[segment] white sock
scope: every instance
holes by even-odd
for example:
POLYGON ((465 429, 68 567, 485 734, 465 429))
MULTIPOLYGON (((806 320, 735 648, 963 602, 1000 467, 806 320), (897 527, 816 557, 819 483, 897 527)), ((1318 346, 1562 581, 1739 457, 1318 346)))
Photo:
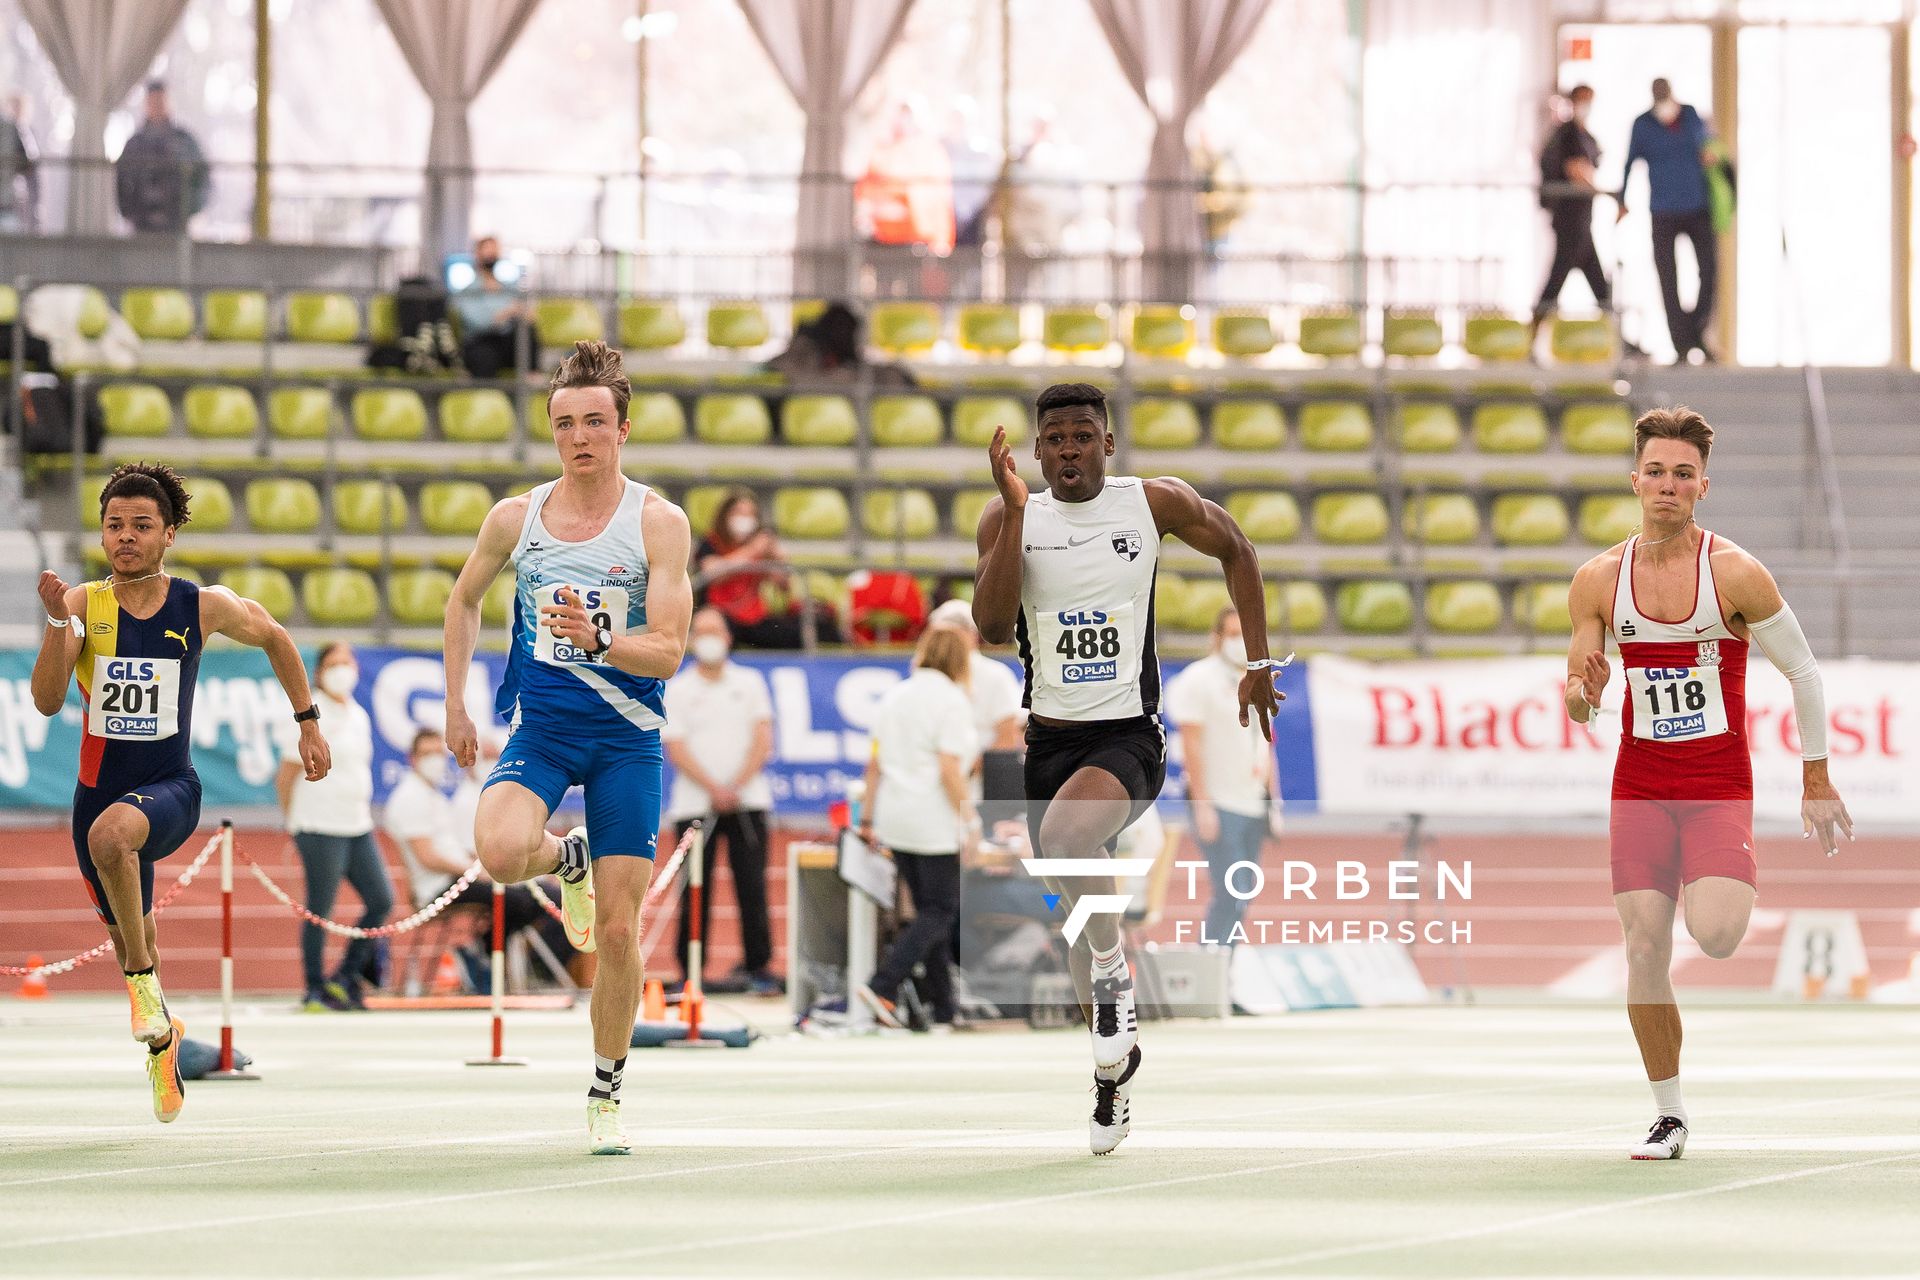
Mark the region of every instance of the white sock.
POLYGON ((1687 1113, 1681 1098, 1680 1077, 1677 1075, 1667 1080, 1650 1082, 1658 1114, 1664 1116, 1672 1116, 1686 1123, 1687 1113))
POLYGON ((595 1084, 589 1089, 589 1099, 607 1099, 617 1104, 620 1100, 620 1095, 626 1058, 608 1059, 595 1054, 595 1084))
POLYGON ((1099 949, 1090 947, 1093 970, 1097 973, 1108 976, 1124 973, 1126 968, 1123 956, 1123 948, 1117 943, 1110 952, 1103 953, 1099 949))

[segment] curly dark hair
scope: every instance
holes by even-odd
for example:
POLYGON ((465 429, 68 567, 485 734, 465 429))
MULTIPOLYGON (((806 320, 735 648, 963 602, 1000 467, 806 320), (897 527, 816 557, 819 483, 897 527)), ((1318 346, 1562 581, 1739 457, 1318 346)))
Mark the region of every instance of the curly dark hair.
POLYGON ((111 498, 149 498, 157 504, 164 524, 170 527, 184 526, 190 519, 189 510, 190 496, 178 474, 165 464, 152 464, 142 461, 120 465, 109 476, 100 494, 100 510, 103 520, 111 498))

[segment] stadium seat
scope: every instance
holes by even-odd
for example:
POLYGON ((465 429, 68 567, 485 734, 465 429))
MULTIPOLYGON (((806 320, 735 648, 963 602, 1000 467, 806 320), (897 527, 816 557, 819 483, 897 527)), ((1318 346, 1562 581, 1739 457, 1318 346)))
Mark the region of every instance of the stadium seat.
POLYGON ((209 341, 255 343, 263 341, 266 335, 268 310, 264 293, 252 290, 216 290, 205 295, 203 302, 204 334, 209 341))
POLYGON ((333 416, 333 399, 330 391, 315 387, 280 387, 270 391, 268 401, 268 421, 272 436, 283 439, 322 439, 329 434, 333 416))
POLYGON ((990 444, 996 428, 1005 426, 1010 442, 1024 439, 1028 424, 1029 413, 1019 400, 1010 396, 965 396, 955 401, 952 420, 954 443, 982 449, 990 444))
POLYGON ((931 397, 916 395, 882 395, 874 398, 871 405, 871 427, 873 444, 882 447, 932 446, 941 442, 942 420, 938 404, 931 397))
POLYGON ((1479 536, 1480 524, 1478 510, 1469 495, 1456 493, 1414 495, 1407 499, 1403 513, 1403 527, 1408 540, 1426 545, 1458 545, 1472 542, 1479 536))
POLYGON ((205 580, 197 570, 189 566, 169 562, 167 569, 168 575, 193 583, 197 586, 205 586, 205 580))
POLYGON ((976 537, 983 514, 989 503, 997 496, 997 489, 962 490, 953 496, 950 511, 953 537, 972 539, 976 537))
POLYGON ((875 538, 921 540, 933 537, 938 531, 938 514, 933 498, 926 490, 918 488, 888 489, 867 492, 862 499, 862 525, 867 534, 875 538))
POLYGON ((1131 328, 1131 345, 1135 354, 1151 358, 1168 359, 1184 359, 1194 344, 1194 312, 1192 306, 1142 306, 1133 316, 1131 328))
POLYGON ((1605 317, 1582 319, 1554 317, 1550 330, 1550 351, 1555 361, 1563 363, 1595 364, 1613 361, 1615 354, 1614 332, 1610 323, 1605 317))
POLYGON ((1496 540, 1504 546, 1533 546, 1556 545, 1564 541, 1570 531, 1566 508, 1559 498, 1550 494, 1528 493, 1506 493, 1494 498, 1491 510, 1491 523, 1496 540))
POLYGON ((395 570, 388 576, 386 584, 386 600, 389 613, 395 622, 405 626, 443 627, 455 580, 453 575, 445 570, 433 568, 395 570))
POLYGON ((829 394, 797 394, 786 397, 781 406, 781 437, 788 445, 831 447, 843 447, 853 444, 858 434, 858 426, 853 402, 845 396, 829 394))
POLYGON ((438 402, 438 424, 442 437, 449 441, 464 443, 498 443, 507 441, 513 434, 514 410, 510 397, 500 389, 483 388, 447 392, 438 402))
POLYGON ((619 308, 619 342, 624 349, 642 351, 663 351, 677 346, 685 340, 687 326, 676 301, 655 299, 637 299, 622 303, 619 308))
POLYGON ((511 622, 517 586, 516 575, 510 571, 500 575, 487 589, 482 598, 481 607, 482 620, 485 625, 492 627, 506 626, 511 622))
POLYGON ((1335 591, 1335 612, 1341 628, 1346 631, 1361 634, 1398 634, 1409 630, 1413 619, 1413 603, 1411 591, 1405 583, 1391 580, 1365 580, 1342 583, 1335 591))
POLYGON ((1386 355, 1405 358, 1423 358, 1437 355, 1443 348, 1442 332, 1435 314, 1429 311, 1404 311, 1386 314, 1383 323, 1383 350, 1386 355))
POLYGON ((796 330, 803 325, 810 323, 824 313, 827 306, 827 299, 817 298, 794 298, 789 307, 789 327, 796 330))
POLYGON ((1641 519, 1640 499, 1631 494, 1597 494, 1585 497, 1581 502, 1578 517, 1578 530, 1584 540, 1593 546, 1610 547, 1623 541, 1638 529, 1641 519))
POLYGON ((430 533, 443 536, 456 535, 469 536, 477 534, 493 504, 492 496, 486 486, 474 481, 445 480, 429 482, 422 487, 419 496, 419 506, 422 525, 430 533))
POLYGON ((1468 317, 1465 327, 1464 343, 1467 353, 1481 360, 1501 362, 1526 360, 1530 356, 1532 344, 1531 331, 1526 323, 1504 315, 1484 314, 1468 317))
POLYGON ((1270 628, 1293 634, 1311 633, 1320 630, 1325 624, 1328 612, 1328 603, 1324 592, 1318 583, 1307 581, 1288 581, 1284 583, 1264 583, 1267 621, 1270 628))
POLYGON ((312 483, 303 479, 282 477, 257 479, 249 482, 245 490, 244 503, 248 520, 254 532, 269 534, 303 534, 315 532, 320 525, 321 506, 318 492, 312 483))
MULTIPOLYGON (((220 479, 208 476, 183 477, 183 484, 190 496, 189 511, 192 529, 196 534, 222 532, 230 527, 234 513, 234 502, 228 486, 220 479)), ((98 518, 97 494, 86 494, 91 500, 92 514, 98 518)))
POLYGON ((1545 413, 1536 402, 1491 401, 1477 404, 1473 409, 1471 430, 1475 449, 1490 453, 1535 453, 1544 451, 1549 440, 1545 413))
POLYGON ((225 570, 218 581, 241 597, 257 601, 275 620, 285 624, 295 613, 296 595, 291 581, 286 573, 276 568, 260 566, 244 566, 225 570))
POLYGON ((301 584, 301 600, 306 613, 314 623, 326 626, 364 626, 373 622, 379 612, 379 592, 373 578, 364 571, 348 568, 331 568, 310 571, 304 575, 301 584))
POLYGON ((633 396, 628 406, 628 418, 631 425, 629 444, 664 444, 678 442, 686 436, 686 419, 684 407, 678 397, 668 392, 641 392, 633 396))
POLYGON ((1582 402, 1571 404, 1564 411, 1561 421, 1562 441, 1569 450, 1583 454, 1628 454, 1632 452, 1634 437, 1634 423, 1632 411, 1623 401, 1606 402, 1582 402))
POLYGON ((1425 592, 1425 613, 1428 622, 1438 633, 1480 635, 1494 631, 1502 623, 1503 613, 1499 592, 1493 583, 1479 580, 1437 582, 1430 584, 1425 592))
POLYGON ((1344 358, 1357 356, 1366 342, 1361 314, 1351 310, 1341 309, 1304 315, 1300 319, 1298 346, 1304 354, 1328 358, 1344 358))
POLYGON ((187 434, 191 437, 207 439, 250 439, 258 433, 260 422, 258 407, 251 391, 242 387, 218 385, 195 385, 183 393, 182 408, 187 434))
POLYGON ((992 303, 975 303, 962 306, 959 317, 959 336, 962 349, 975 354, 1003 356, 1019 347, 1022 343, 1021 314, 1017 306, 992 303))
POLYGON ((1570 582, 1537 582, 1523 585, 1515 596, 1514 612, 1515 618, 1535 634, 1564 634, 1571 631, 1571 619, 1568 601, 1570 582))
POLYGON ((1136 401, 1132 408, 1128 431, 1128 441, 1133 447, 1148 450, 1185 449, 1199 444, 1201 429, 1198 414, 1191 402, 1183 399, 1148 397, 1136 401))
POLYGON ((1043 325, 1043 345, 1050 350, 1067 353, 1100 351, 1111 343, 1110 313, 1104 304, 1088 307, 1050 306, 1045 311, 1043 325))
POLYGON ((356 392, 351 399, 351 416, 356 435, 365 440, 400 442, 421 440, 427 435, 427 415, 425 406, 419 393, 409 388, 376 388, 356 392))
POLYGON ((77 321, 77 328, 81 338, 96 339, 105 333, 113 313, 106 300, 105 296, 98 288, 91 286, 81 286, 80 306, 77 321))
POLYGON ((681 505, 688 518, 693 537, 696 541, 705 536, 712 528, 715 517, 725 496, 729 490, 729 486, 709 484, 692 486, 687 491, 681 505))
POLYGON ((1377 544, 1385 539, 1388 531, 1388 513, 1382 496, 1378 492, 1321 494, 1312 503, 1312 524, 1316 537, 1324 542, 1341 545, 1377 544))
POLYGON ((389 344, 397 342, 400 335, 398 325, 397 300, 393 294, 378 294, 369 299, 367 314, 368 339, 375 344, 389 344))
POLYGON ((1448 452, 1458 448, 1462 435, 1458 413, 1453 404, 1445 401, 1422 399, 1401 400, 1394 409, 1395 436, 1401 450, 1408 453, 1429 453, 1448 452))
POLYGON ((933 303, 892 301, 875 303, 872 309, 868 328, 870 345, 895 356, 922 353, 934 347, 941 337, 940 312, 933 303))
POLYGON ((1371 448, 1373 435, 1371 415, 1367 405, 1353 400, 1311 400, 1301 407, 1299 424, 1301 444, 1308 450, 1327 452, 1362 452, 1371 448))
POLYGON ((1211 416, 1211 443, 1220 448, 1241 451, 1275 451, 1284 445, 1286 434, 1284 418, 1279 404, 1268 400, 1226 400, 1215 404, 1211 416))
POLYGON ((586 297, 539 297, 534 303, 534 323, 542 346, 569 349, 578 341, 603 341, 605 336, 604 320, 597 305, 586 297))
POLYGON ((1157 626, 1172 626, 1169 620, 1184 617, 1184 604, 1188 587, 1186 580, 1176 573, 1158 572, 1154 576, 1152 606, 1157 626))
POLYGON ((1233 605, 1225 581, 1217 576, 1209 576, 1195 580, 1189 580, 1180 596, 1178 612, 1162 621, 1156 612, 1156 622, 1176 629, 1200 633, 1210 633, 1220 613, 1233 605))
POLYGON ((18 316, 18 293, 12 284, 0 285, 0 323, 12 324, 18 316))
POLYGON ((772 422, 766 403, 756 395, 737 393, 718 393, 699 396, 695 408, 695 434, 699 440, 712 444, 741 445, 764 445, 772 440, 772 422))
POLYGON ((1263 310, 1218 312, 1213 319, 1212 327, 1214 346, 1222 355, 1240 358, 1256 357, 1272 352, 1277 343, 1269 312, 1263 310))
POLYGON ((850 526, 850 511, 844 494, 838 489, 819 487, 782 488, 775 493, 772 508, 773 526, 780 537, 796 540, 819 540, 846 537, 850 526))
POLYGON ((312 292, 296 292, 288 296, 286 325, 288 338, 297 342, 340 344, 357 342, 361 336, 360 311, 351 296, 338 293, 312 292))
POLYGON ((409 515, 407 501, 399 486, 389 481, 373 479, 335 481, 331 491, 331 504, 334 521, 340 531, 351 534, 367 535, 398 531, 405 528, 409 515))
POLYGON ((152 383, 112 383, 98 392, 98 402, 103 415, 106 435, 116 437, 160 437, 169 434, 173 423, 172 407, 164 390, 152 383))
POLYGON ((769 328, 764 310, 759 302, 716 302, 709 306, 706 323, 708 344, 713 347, 731 350, 744 350, 759 347, 769 341, 769 328))
POLYGON ((1240 491, 1228 494, 1225 506, 1227 511, 1250 540, 1256 543, 1289 543, 1298 536, 1301 525, 1301 516, 1294 496, 1287 492, 1240 491))
POLYGON ((536 440, 552 441, 553 435, 548 409, 550 394, 543 391, 526 397, 525 414, 525 424, 529 438, 536 440))
POLYGON ((195 315, 191 298, 184 290, 173 288, 137 288, 123 291, 120 301, 121 313, 138 336, 147 340, 181 340, 191 337, 195 328, 195 315))

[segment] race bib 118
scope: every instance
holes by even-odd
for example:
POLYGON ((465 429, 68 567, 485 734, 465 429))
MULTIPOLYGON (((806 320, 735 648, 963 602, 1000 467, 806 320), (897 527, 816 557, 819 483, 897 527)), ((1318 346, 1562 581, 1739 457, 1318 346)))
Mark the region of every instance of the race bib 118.
MULTIPOLYGON (((536 611, 559 603, 558 593, 564 590, 577 595, 589 614, 590 623, 594 628, 607 630, 616 638, 627 634, 629 594, 624 587, 574 587, 568 584, 551 584, 535 591, 536 611)), ((536 660, 555 665, 585 665, 595 662, 596 656, 566 640, 556 637, 546 624, 544 613, 537 617, 534 650, 536 660)))
POLYGON ((1651 741, 1682 742, 1706 738, 1729 732, 1718 665, 1680 667, 1629 667, 1625 669, 1633 711, 1633 736, 1651 741))

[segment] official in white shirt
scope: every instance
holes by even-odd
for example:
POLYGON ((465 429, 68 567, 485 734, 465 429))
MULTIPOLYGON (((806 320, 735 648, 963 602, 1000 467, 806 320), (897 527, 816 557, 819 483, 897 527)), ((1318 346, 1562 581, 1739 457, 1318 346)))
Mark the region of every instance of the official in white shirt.
POLYGON ((980 652, 980 641, 969 602, 955 599, 944 602, 931 613, 928 626, 953 626, 967 636, 969 648, 967 689, 980 750, 1023 750, 1022 705, 1023 682, 1007 664, 980 652))
MULTIPOLYGON (((782 988, 770 971, 772 945, 766 893, 766 868, 771 790, 764 771, 773 749, 772 706, 764 679, 754 670, 731 663, 728 621, 718 609, 702 608, 693 615, 688 640, 693 662, 668 681, 665 692, 666 724, 660 733, 675 776, 667 810, 679 839, 694 820, 710 816, 703 838, 707 889, 702 899, 702 938, 709 938, 708 925, 713 894, 711 873, 716 846, 725 845, 738 908, 744 953, 742 968, 727 981, 757 994, 775 994, 782 988)), ((684 882, 676 951, 683 975, 687 974, 690 928, 690 880, 684 882)))
MULTIPOLYGON (((1181 736, 1193 832, 1207 861, 1212 888, 1202 939, 1227 945, 1246 940, 1234 932, 1245 906, 1225 889, 1228 870, 1238 862, 1259 863, 1265 838, 1280 831, 1277 773, 1271 747, 1255 723, 1243 728, 1239 718, 1238 688, 1247 664, 1238 613, 1229 608, 1219 613, 1212 632, 1209 655, 1190 664, 1167 684, 1163 708, 1181 736)), ((1233 882, 1244 890, 1252 884, 1250 873, 1241 872, 1233 882)))
MULTIPOLYGON (((394 902, 387 870, 373 837, 372 721, 353 696, 360 675, 353 649, 342 641, 321 648, 313 673, 323 730, 334 753, 334 767, 320 781, 308 781, 298 753, 298 726, 284 716, 275 725, 281 760, 275 790, 304 867, 307 911, 329 918, 343 877, 363 902, 358 927, 374 928, 385 922, 394 902)), ((338 968, 329 977, 324 964, 326 934, 319 926, 303 921, 299 930, 307 1009, 364 1008, 363 991, 377 948, 374 939, 353 939, 346 947, 338 968)))

